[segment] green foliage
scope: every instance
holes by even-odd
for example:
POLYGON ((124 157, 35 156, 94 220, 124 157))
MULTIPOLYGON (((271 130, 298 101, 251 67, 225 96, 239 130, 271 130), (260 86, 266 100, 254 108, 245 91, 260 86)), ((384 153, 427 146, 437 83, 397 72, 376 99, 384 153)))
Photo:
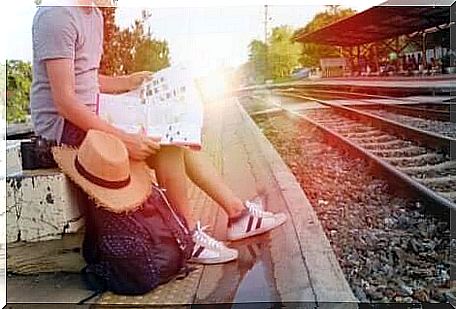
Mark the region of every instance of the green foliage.
POLYGON ((152 38, 150 30, 146 31, 144 27, 150 15, 144 10, 141 19, 136 19, 132 26, 126 29, 120 29, 115 24, 115 12, 116 8, 102 8, 104 19, 104 38, 103 55, 100 68, 100 73, 115 76, 129 74, 138 71, 150 71, 154 72, 169 66, 169 52, 168 43, 164 40, 162 41, 152 38))
MULTIPOLYGON (((310 33, 329 25, 356 14, 356 11, 349 8, 342 8, 336 5, 328 5, 326 10, 315 15, 315 17, 304 27, 298 30, 296 33, 310 33)), ((335 47, 310 43, 302 44, 302 55, 299 62, 305 67, 310 67, 319 66, 321 58, 336 57, 340 56, 337 47, 335 47)))
POLYGON ((299 59, 301 52, 301 47, 299 44, 292 41, 293 31, 289 26, 281 26, 279 27, 273 28, 272 33, 269 38, 267 44, 258 40, 253 40, 249 45, 249 66, 252 71, 251 74, 254 78, 255 82, 259 83, 270 78, 275 80, 289 77, 295 67, 296 68, 299 64, 299 59))
POLYGON ((294 69, 299 66, 299 60, 301 53, 301 47, 299 43, 295 43, 292 39, 293 35, 293 29, 287 26, 273 28, 268 44, 268 69, 270 73, 270 78, 275 80, 289 77, 294 69))
POLYGON ((12 123, 25 122, 26 117, 29 113, 29 99, 32 76, 32 69, 30 63, 19 60, 8 60, 6 65, 7 77, 6 81, 7 113, 7 122, 12 123))
POLYGON ((0 109, 1 119, 4 120, 5 119, 5 115, 6 91, 6 66, 2 63, 0 63, 0 105, 1 111, 0 109))
POLYGON ((256 83, 260 83, 266 79, 267 63, 267 55, 266 53, 267 47, 265 43, 259 40, 253 40, 249 45, 249 51, 250 49, 249 58, 249 64, 250 62, 249 68, 252 72, 256 83))

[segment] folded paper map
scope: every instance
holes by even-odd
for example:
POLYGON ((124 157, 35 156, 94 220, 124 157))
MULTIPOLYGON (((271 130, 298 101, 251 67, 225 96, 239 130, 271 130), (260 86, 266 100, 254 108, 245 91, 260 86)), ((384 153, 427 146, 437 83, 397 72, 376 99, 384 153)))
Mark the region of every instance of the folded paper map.
POLYGON ((189 71, 182 66, 167 68, 153 74, 153 79, 144 84, 137 90, 122 95, 99 94, 97 102, 97 114, 111 124, 129 133, 143 132, 148 136, 160 139, 160 143, 164 145, 178 145, 189 146, 196 149, 201 149, 201 132, 203 124, 203 107, 201 97, 194 80, 189 71))

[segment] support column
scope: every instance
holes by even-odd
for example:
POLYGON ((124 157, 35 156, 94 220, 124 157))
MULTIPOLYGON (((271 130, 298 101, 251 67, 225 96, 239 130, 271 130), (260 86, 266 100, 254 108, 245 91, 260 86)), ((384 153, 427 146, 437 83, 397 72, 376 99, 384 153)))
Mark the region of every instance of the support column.
POLYGON ((425 70, 426 64, 426 36, 427 36, 426 32, 423 32, 422 37, 422 54, 421 63, 418 64, 424 65, 423 66, 423 71, 425 70))
POLYGON ((373 49, 374 47, 374 54, 376 69, 375 71, 378 72, 380 71, 380 67, 379 63, 378 52, 377 43, 375 43, 373 49))
MULTIPOLYGON (((454 4, 450 8, 450 22, 452 22, 450 29, 450 48, 451 52, 450 61, 450 66, 455 66, 455 57, 454 53, 456 50, 456 24, 455 26, 456 18, 456 3, 452 3, 454 4)), ((450 249, 450 257, 455 257, 456 255, 456 211, 450 211, 450 231, 451 236, 450 249)), ((456 287, 456 264, 453 258, 450 264, 450 287, 456 287)), ((450 118, 451 122, 456 122, 456 102, 450 102, 450 118)), ((450 145, 450 151, 452 159, 456 159, 456 147, 455 143, 450 145)), ((450 94, 453 98, 456 94, 456 91, 452 90, 450 94)))
POLYGON ((362 75, 361 74, 360 55, 361 57, 360 46, 361 45, 357 45, 357 62, 358 76, 362 75))

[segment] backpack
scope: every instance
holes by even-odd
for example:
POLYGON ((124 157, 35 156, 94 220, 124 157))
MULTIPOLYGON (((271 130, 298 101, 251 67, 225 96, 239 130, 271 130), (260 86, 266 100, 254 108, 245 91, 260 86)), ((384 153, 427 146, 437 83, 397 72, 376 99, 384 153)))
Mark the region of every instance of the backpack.
POLYGON ((86 228, 82 250, 87 266, 82 269, 83 280, 89 289, 94 290, 95 294, 79 302, 82 303, 105 291, 111 291, 117 294, 132 295, 139 295, 147 292, 177 276, 184 271, 187 276, 190 270, 186 265, 186 260, 190 258, 193 250, 194 244, 185 220, 174 211, 161 188, 153 184, 152 193, 140 209, 126 213, 114 213, 96 206, 92 202, 88 203, 86 211, 86 228))

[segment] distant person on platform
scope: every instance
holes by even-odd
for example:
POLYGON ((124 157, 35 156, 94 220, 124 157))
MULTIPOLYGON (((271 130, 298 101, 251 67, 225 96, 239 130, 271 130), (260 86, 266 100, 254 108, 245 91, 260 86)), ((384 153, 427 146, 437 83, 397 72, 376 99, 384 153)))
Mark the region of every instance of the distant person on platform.
POLYGON ((139 72, 127 76, 113 77, 98 74, 103 48, 103 18, 99 6, 106 6, 110 1, 73 0, 64 2, 65 8, 59 0, 49 4, 44 1, 34 17, 32 30, 33 44, 33 80, 31 92, 31 110, 33 123, 36 134, 60 143, 77 146, 82 142, 88 130, 93 129, 109 133, 119 138, 126 145, 130 157, 135 160, 144 160, 155 169, 159 185, 165 188, 170 201, 186 219, 190 227, 194 227, 193 238, 196 244, 193 261, 207 264, 228 262, 237 258, 238 252, 207 235, 193 219, 187 195, 187 176, 221 206, 229 216, 227 236, 229 240, 237 240, 257 235, 274 229, 286 221, 286 215, 281 213, 275 214, 265 211, 260 203, 251 201, 243 202, 226 186, 203 154, 174 146, 160 147, 157 141, 140 134, 129 134, 112 126, 95 114, 97 92, 112 93, 125 92, 136 88, 152 75, 148 72, 139 72))

